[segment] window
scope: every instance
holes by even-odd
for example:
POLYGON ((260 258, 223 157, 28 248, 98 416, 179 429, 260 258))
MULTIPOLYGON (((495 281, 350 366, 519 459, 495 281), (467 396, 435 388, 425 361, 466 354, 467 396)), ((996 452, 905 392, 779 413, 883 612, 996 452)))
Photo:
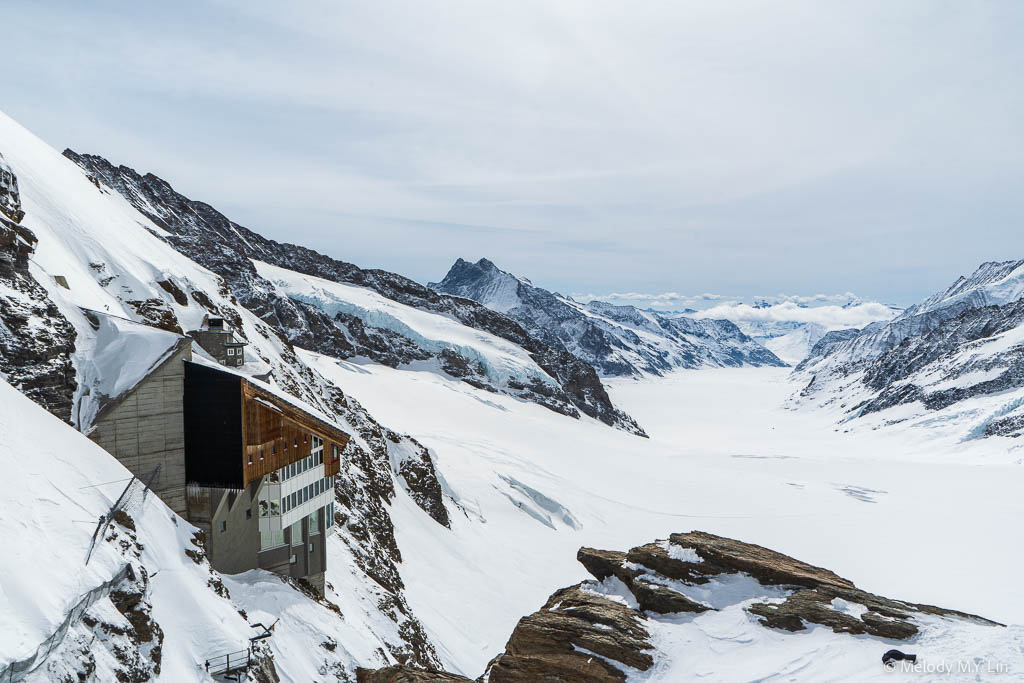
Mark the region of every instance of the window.
POLYGON ((225 521, 221 521, 220 524, 220 532, 225 532, 227 528, 227 522, 225 521))
POLYGON ((227 351, 227 355, 229 356, 233 356, 235 352, 234 349, 235 348, 228 348, 227 351))
POLYGON ((220 359, 219 362, 220 364, 225 365, 227 364, 226 360, 224 359, 220 359))
POLYGON ((250 508, 246 510, 246 518, 247 520, 252 518, 252 509, 250 508))
POLYGON ((284 545, 284 533, 282 529, 277 531, 265 532, 260 532, 260 550, 262 551, 277 547, 284 545))
POLYGON ((319 533, 319 510, 314 510, 309 516, 309 521, 308 525, 310 535, 319 533))
POLYGON ((251 454, 247 456, 247 462, 250 467, 253 463, 253 458, 251 454))
POLYGON ((281 513, 281 506, 280 499, 275 498, 270 500, 270 516, 279 516, 281 513))
POLYGON ((290 557, 290 561, 289 559, 290 564, 295 564, 297 560, 296 559, 296 555, 292 554, 290 557))
POLYGON ((301 524, 301 520, 291 525, 291 544, 294 546, 299 546, 303 544, 301 524))
POLYGON ((243 364, 243 360, 242 358, 238 358, 236 362, 236 365, 240 366, 243 364))

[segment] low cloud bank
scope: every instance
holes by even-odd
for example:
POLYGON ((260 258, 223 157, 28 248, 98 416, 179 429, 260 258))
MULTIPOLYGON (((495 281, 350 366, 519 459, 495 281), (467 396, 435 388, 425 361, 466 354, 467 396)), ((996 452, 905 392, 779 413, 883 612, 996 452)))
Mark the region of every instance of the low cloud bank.
POLYGON ((829 329, 860 328, 872 322, 892 319, 900 313, 900 309, 876 302, 863 302, 853 293, 798 295, 779 294, 774 296, 738 297, 709 293, 687 295, 675 292, 653 293, 626 292, 605 294, 572 294, 573 298, 579 301, 598 300, 620 305, 630 305, 662 311, 689 311, 694 317, 724 319, 736 322, 784 322, 817 323, 829 329))

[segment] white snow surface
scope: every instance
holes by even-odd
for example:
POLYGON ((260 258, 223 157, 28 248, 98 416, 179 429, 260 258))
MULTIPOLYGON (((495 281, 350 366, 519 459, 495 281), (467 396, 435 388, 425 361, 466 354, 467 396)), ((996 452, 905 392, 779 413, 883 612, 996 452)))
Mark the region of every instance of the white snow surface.
MULTIPOLYGON (((303 357, 380 417, 428 445, 461 512, 452 515, 452 531, 440 530, 403 498, 393 508, 408 598, 450 668, 474 677, 502 647, 520 617, 538 609, 554 590, 589 577, 574 557, 579 545, 623 550, 677 532, 701 529, 769 547, 836 572, 869 591, 889 597, 959 609, 1007 623, 1024 623, 1024 595, 1012 590, 1024 552, 1006 538, 1006 524, 1024 517, 1023 473, 1005 444, 989 440, 965 446, 940 435, 928 441, 903 432, 845 433, 820 414, 795 412, 781 407, 794 386, 781 368, 680 371, 662 379, 610 381, 612 399, 638 418, 651 435, 649 441, 611 431, 592 420, 569 421, 539 407, 481 391, 432 373, 345 362, 303 351, 303 357), (572 512, 578 526, 545 524, 506 496, 508 479, 523 483, 572 512)), ((651 623, 659 649, 657 668, 644 675, 653 680, 720 680, 868 680, 886 676, 879 659, 892 642, 837 634, 817 627, 799 635, 766 630, 736 606, 679 630, 688 617, 655 618, 651 623)), ((998 629, 941 621, 905 646, 935 657, 980 657, 1007 662, 1024 672, 1021 629, 998 629)), ((729 585, 708 598, 728 600, 756 589, 729 585)))
POLYGON ((78 406, 75 422, 85 432, 91 426, 98 410, 103 407, 101 402, 114 399, 133 388, 166 359, 182 339, 180 335, 114 316, 100 314, 95 317, 100 323, 95 335, 92 351, 80 365, 79 381, 88 388, 78 406))
MULTIPOLYGON (((557 589, 588 577, 574 557, 581 544, 620 550, 696 528, 767 546, 851 578, 863 589, 895 598, 959 609, 1016 625, 1024 622, 1024 592, 1016 590, 1024 551, 1010 534, 1024 518, 1024 444, 994 438, 964 441, 939 420, 919 429, 838 429, 827 412, 785 410, 784 399, 797 388, 781 368, 681 371, 662 378, 609 381, 612 400, 642 423, 652 438, 643 440, 586 418, 575 420, 505 395, 489 393, 430 370, 345 362, 299 350, 301 356, 361 403, 383 424, 421 440, 438 464, 452 519, 450 531, 426 516, 400 486, 390 507, 410 603, 447 667, 475 677, 500 650, 520 617, 535 610, 557 589)), ((136 515, 155 619, 165 631, 162 680, 202 680, 201 661, 211 655, 243 649, 252 630, 236 610, 245 608, 251 622, 281 620, 270 643, 280 675, 287 681, 322 680, 338 668, 386 665, 385 642, 395 642, 395 626, 377 607, 382 590, 356 568, 351 552, 337 537, 328 542, 330 599, 341 607, 342 617, 303 596, 273 574, 256 571, 222 579, 233 597, 220 598, 208 586, 210 571, 184 556, 194 530, 152 495, 136 515), (340 643, 334 653, 320 646, 330 637, 340 643)), ((95 522, 118 494, 129 474, 115 459, 0 381, 0 459, 6 471, 0 487, 5 552, 0 559, 0 666, 30 654, 53 630, 78 596, 112 576, 124 560, 114 546, 102 543, 87 567, 82 562, 95 522)), ((20 179, 26 226, 40 238, 31 271, 78 330, 76 368, 108 368, 105 352, 117 349, 91 329, 78 306, 138 320, 130 301, 158 298, 187 329, 197 327, 205 311, 193 303, 183 307, 154 283, 165 278, 207 293, 217 305, 234 306, 220 292, 219 279, 158 239, 161 230, 117 196, 91 185, 79 168, 0 113, 0 147, 20 179), (70 291, 54 284, 55 275, 66 276, 70 291)), ((878 657, 891 643, 815 629, 797 635, 763 629, 734 605, 691 625, 649 620, 659 653, 650 680, 704 679, 868 680, 884 676, 878 657)), ((436 345, 473 353, 497 377, 547 377, 521 349, 442 316, 404 307, 371 292, 257 264, 285 293, 436 345)), ((910 644, 928 659, 974 657, 1024 670, 1021 628, 997 629, 944 621, 927 628, 910 644)), ((252 352, 269 362, 283 353, 261 320, 238 307, 252 352)), ((978 420, 1022 409, 992 396, 977 405, 978 420)), ((706 597, 724 601, 755 589, 741 581, 706 597)), ((114 388, 131 382, 139 367, 114 376, 98 371, 99 381, 114 388)), ((129 348, 158 359, 160 344, 145 335, 129 348)))
POLYGON ((274 283, 287 297, 317 306, 332 316, 340 312, 360 318, 368 325, 393 331, 411 339, 420 347, 436 352, 449 348, 472 360, 480 362, 490 377, 502 384, 510 379, 528 382, 536 379, 546 384, 554 384, 554 380, 538 366, 524 349, 490 333, 468 327, 449 317, 409 306, 389 299, 370 289, 331 281, 289 270, 254 260, 259 275, 274 283))

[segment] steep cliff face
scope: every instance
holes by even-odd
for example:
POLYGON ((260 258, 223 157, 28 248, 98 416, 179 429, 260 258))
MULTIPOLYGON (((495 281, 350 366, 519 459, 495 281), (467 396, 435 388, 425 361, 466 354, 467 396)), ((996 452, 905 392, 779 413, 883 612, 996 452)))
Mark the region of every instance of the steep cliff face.
POLYGON ((17 178, 0 156, 0 256, 0 375, 32 399, 66 422, 71 422, 73 397, 76 387, 75 372, 70 358, 75 348, 75 330, 29 271, 29 260, 37 243, 36 236, 28 229, 17 224, 24 216, 17 190, 17 178))
POLYGON ((141 175, 128 167, 113 165, 101 157, 65 150, 65 155, 98 182, 120 193, 137 209, 168 233, 160 236, 185 255, 223 277, 241 304, 284 333, 291 343, 340 358, 366 357, 394 367, 417 360, 437 359, 442 369, 475 385, 486 386, 530 400, 570 416, 587 415, 618 428, 642 435, 642 429, 627 415, 614 407, 594 370, 562 348, 553 347, 528 334, 518 323, 473 301, 444 295, 399 275, 379 270, 365 270, 298 245, 275 243, 235 223, 208 205, 179 195, 168 183, 151 174, 141 175), (524 348, 556 384, 525 382, 509 385, 496 383, 471 360, 450 349, 444 358, 394 330, 378 328, 365 319, 341 312, 328 314, 315 306, 290 299, 257 273, 253 260, 331 281, 367 288, 404 305, 452 317, 467 326, 492 334, 524 348))
MULTIPOLYGON (((407 498, 430 525, 448 527, 448 500, 442 491, 430 454, 422 444, 379 423, 356 401, 301 361, 286 333, 243 307, 226 278, 206 269, 168 244, 162 229, 110 189, 0 113, 0 140, 4 140, 6 167, 19 175, 21 226, 0 215, 0 372, 5 380, 64 420, 77 423, 75 407, 88 404, 102 387, 102 364, 97 357, 100 313, 123 320, 125 330, 150 326, 177 332, 195 328, 207 313, 225 318, 238 337, 248 342, 245 372, 261 375, 269 371, 276 385, 320 410, 353 437, 342 456, 344 476, 338 478, 336 496, 337 531, 330 540, 334 576, 344 579, 344 596, 361 604, 359 611, 345 616, 356 631, 348 646, 367 644, 358 660, 436 665, 439 661, 426 633, 407 602, 400 570, 401 558, 390 510, 396 498, 407 498)), ((343 680, 353 672, 357 657, 350 650, 323 655, 338 666, 337 677, 343 680)), ((281 599, 304 604, 306 598, 287 585, 276 589, 281 599)), ((224 261, 254 272, 252 262, 221 252, 224 261)), ((138 363, 142 360, 128 356, 113 362, 138 363)), ((215 261, 217 245, 207 244, 215 261)), ((250 281, 236 277, 234 281, 243 287, 250 281)), ((32 426, 17 433, 28 438, 32 426)), ((277 301, 287 311, 287 298, 277 301)))
POLYGON ((596 301, 584 305, 569 298, 533 285, 528 279, 503 271, 486 258, 473 263, 458 259, 441 282, 429 284, 437 291, 474 300, 494 311, 505 314, 523 326, 529 333, 553 347, 566 350, 591 365, 603 376, 661 374, 676 368, 755 366, 781 366, 785 364, 768 350, 744 334, 729 321, 672 316, 596 301))

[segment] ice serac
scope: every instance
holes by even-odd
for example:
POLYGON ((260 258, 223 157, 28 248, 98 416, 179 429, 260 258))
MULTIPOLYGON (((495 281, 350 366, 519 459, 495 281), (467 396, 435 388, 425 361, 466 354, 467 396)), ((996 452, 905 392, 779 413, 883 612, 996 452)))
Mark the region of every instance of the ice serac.
POLYGON ((794 371, 806 384, 795 403, 841 407, 845 421, 871 416, 883 424, 928 422, 934 428, 938 423, 931 419, 939 414, 942 425, 959 430, 958 438, 967 439, 998 435, 1017 436, 1024 432, 1024 287, 1024 260, 984 263, 969 277, 960 277, 946 289, 909 308, 890 323, 874 323, 859 331, 847 330, 832 332, 824 336, 794 371))
POLYGON ((65 150, 64 154, 82 168, 93 180, 117 191, 139 211, 167 233, 160 236, 185 255, 223 277, 240 303, 286 335, 290 343, 339 358, 365 357, 395 367, 415 361, 435 360, 444 371, 477 386, 484 386, 529 400, 575 418, 583 413, 609 425, 638 434, 644 433, 634 420, 613 405, 595 370, 566 350, 537 339, 511 318, 472 301, 442 294, 402 276, 382 270, 366 270, 297 245, 275 242, 235 223, 209 205, 186 198, 157 176, 140 174, 125 166, 115 166, 103 158, 65 150), (454 349, 430 349, 393 328, 374 325, 375 319, 358 309, 325 311, 315 303, 286 297, 256 271, 254 260, 328 281, 366 288, 400 304, 449 317, 466 326, 492 334, 524 349, 552 381, 493 382, 475 361, 454 349))
POLYGON ((520 324, 533 336, 552 346, 569 352, 590 364, 603 376, 659 375, 676 368, 755 366, 785 366, 776 355, 743 333, 730 321, 675 316, 597 301, 582 304, 570 298, 533 285, 531 281, 502 270, 487 258, 472 263, 459 258, 442 281, 428 285, 438 291, 478 302, 488 308, 505 314, 520 324))

